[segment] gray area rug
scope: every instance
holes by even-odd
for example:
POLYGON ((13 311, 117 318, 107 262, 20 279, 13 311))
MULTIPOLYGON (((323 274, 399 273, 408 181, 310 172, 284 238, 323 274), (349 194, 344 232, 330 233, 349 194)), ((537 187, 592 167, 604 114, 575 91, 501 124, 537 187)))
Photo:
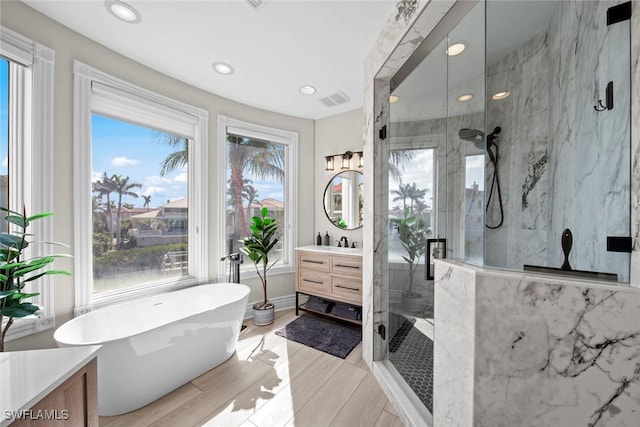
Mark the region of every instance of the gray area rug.
POLYGON ((310 315, 302 315, 275 332, 275 334, 319 350, 344 359, 360 342, 362 338, 360 326, 346 324, 310 315))

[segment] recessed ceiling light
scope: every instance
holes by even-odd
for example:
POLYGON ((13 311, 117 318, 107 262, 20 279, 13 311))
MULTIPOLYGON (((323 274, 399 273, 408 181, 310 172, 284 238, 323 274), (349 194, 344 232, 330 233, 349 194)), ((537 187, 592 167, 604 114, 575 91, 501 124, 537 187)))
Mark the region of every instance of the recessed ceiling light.
POLYGON ((109 12, 119 19, 129 23, 139 23, 141 20, 141 16, 138 11, 128 4, 118 0, 105 0, 105 6, 109 12))
POLYGON ((456 43, 451 45, 447 48, 446 52, 448 56, 456 56, 460 54, 466 49, 466 45, 463 43, 456 43))
POLYGON ((500 92, 493 95, 492 98, 494 100, 500 100, 505 98, 509 96, 511 92, 507 91, 503 91, 505 92, 500 92))
POLYGON ((311 95, 315 93, 316 91, 315 87, 314 87, 310 85, 304 85, 299 88, 299 90, 300 92, 305 95, 311 95))
POLYGON ((466 102, 470 100, 474 97, 473 94, 468 93, 470 94, 465 94, 461 95, 456 99, 461 102, 466 102))
POLYGON ((398 102, 399 98, 397 95, 390 95, 389 100, 390 103, 394 103, 398 102))
POLYGON ((217 72, 221 74, 226 75, 233 74, 234 70, 232 66, 226 63, 222 62, 215 62, 213 65, 213 69, 217 72))

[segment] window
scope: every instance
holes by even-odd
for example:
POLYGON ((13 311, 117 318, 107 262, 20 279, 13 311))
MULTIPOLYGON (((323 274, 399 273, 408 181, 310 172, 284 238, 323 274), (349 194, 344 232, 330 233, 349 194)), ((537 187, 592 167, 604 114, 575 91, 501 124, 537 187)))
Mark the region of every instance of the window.
MULTIPOLYGON (((27 209, 27 214, 53 211, 52 189, 53 111, 54 51, 0 25, 0 112, 0 205, 16 210, 27 209)), ((8 333, 8 341, 54 327, 53 282, 66 279, 44 276, 32 283, 30 291, 41 294, 31 300, 44 308, 38 319, 18 318, 8 333)), ((40 241, 54 241, 52 218, 32 223, 30 230, 40 241)), ((40 245, 34 245, 30 249, 33 256, 44 255, 50 249, 40 245)), ((2 224, 2 231, 6 230, 6 224, 2 224)))
MULTIPOLYGON (((297 133, 259 126, 219 116, 218 121, 219 137, 220 181, 224 186, 221 192, 225 196, 220 205, 227 207, 220 226, 221 234, 225 238, 219 249, 221 256, 238 251, 240 245, 238 241, 250 234, 249 225, 252 216, 256 215, 262 207, 268 208, 270 216, 277 219, 280 226, 279 241, 269 259, 277 262, 271 271, 291 272, 293 263, 293 248, 296 242, 295 229, 295 214, 297 210, 294 200, 297 150, 297 133)), ((253 265, 245 262, 242 268, 249 273, 255 271, 253 265)))
MULTIPOLYGON (((393 145, 390 151, 389 196, 389 219, 402 219, 405 213, 409 216, 424 220, 425 230, 425 238, 431 238, 434 234, 435 223, 434 219, 435 211, 434 200, 435 148, 417 148, 409 145, 404 149, 404 145, 400 142, 393 145)), ((403 247, 397 228, 392 221, 389 221, 389 231, 388 254, 390 262, 404 262, 402 257, 406 255, 406 251, 403 247)), ((423 264, 425 259, 423 257, 416 262, 423 264)))
POLYGON ((188 138, 93 113, 92 119, 92 215, 93 295, 134 287, 147 283, 153 283, 188 277, 188 138))
POLYGON ((166 98, 103 73, 75 60, 74 64, 75 94, 74 128, 75 159, 76 213, 81 220, 75 242, 77 255, 74 259, 76 275, 76 315, 95 307, 187 286, 208 279, 206 236, 206 179, 205 175, 207 118, 206 111, 166 98))
POLYGON ((485 211, 484 206, 484 171, 485 157, 483 154, 465 155, 465 231, 465 259, 470 262, 478 265, 482 265, 483 259, 484 215, 485 211))
MULTIPOLYGON (((9 201, 9 109, 9 61, 0 57, 0 162, 0 206, 10 208, 9 201)), ((6 221, 0 221, 0 232, 4 233, 8 229, 6 221)))

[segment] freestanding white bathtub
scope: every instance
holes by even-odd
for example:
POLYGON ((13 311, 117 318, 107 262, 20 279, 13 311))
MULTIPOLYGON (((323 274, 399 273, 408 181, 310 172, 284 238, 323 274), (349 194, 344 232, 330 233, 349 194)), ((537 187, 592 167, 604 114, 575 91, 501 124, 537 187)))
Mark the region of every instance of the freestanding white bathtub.
POLYGON ((103 416, 117 415, 140 408, 195 378, 225 361, 234 353, 249 295, 249 286, 233 283, 201 285, 112 306, 82 315, 62 325, 53 335, 59 347, 99 344, 103 346, 98 355, 98 413, 103 416))

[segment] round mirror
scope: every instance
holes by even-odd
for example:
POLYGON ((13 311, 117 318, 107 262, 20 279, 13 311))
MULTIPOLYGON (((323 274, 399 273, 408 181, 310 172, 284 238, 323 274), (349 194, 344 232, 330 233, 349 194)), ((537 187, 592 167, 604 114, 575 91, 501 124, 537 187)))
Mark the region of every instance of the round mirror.
POLYGON ((329 182, 324 193, 324 206, 325 212, 330 222, 340 229, 351 230, 356 229, 362 226, 363 208, 363 174, 355 170, 346 170, 335 175, 329 182))

